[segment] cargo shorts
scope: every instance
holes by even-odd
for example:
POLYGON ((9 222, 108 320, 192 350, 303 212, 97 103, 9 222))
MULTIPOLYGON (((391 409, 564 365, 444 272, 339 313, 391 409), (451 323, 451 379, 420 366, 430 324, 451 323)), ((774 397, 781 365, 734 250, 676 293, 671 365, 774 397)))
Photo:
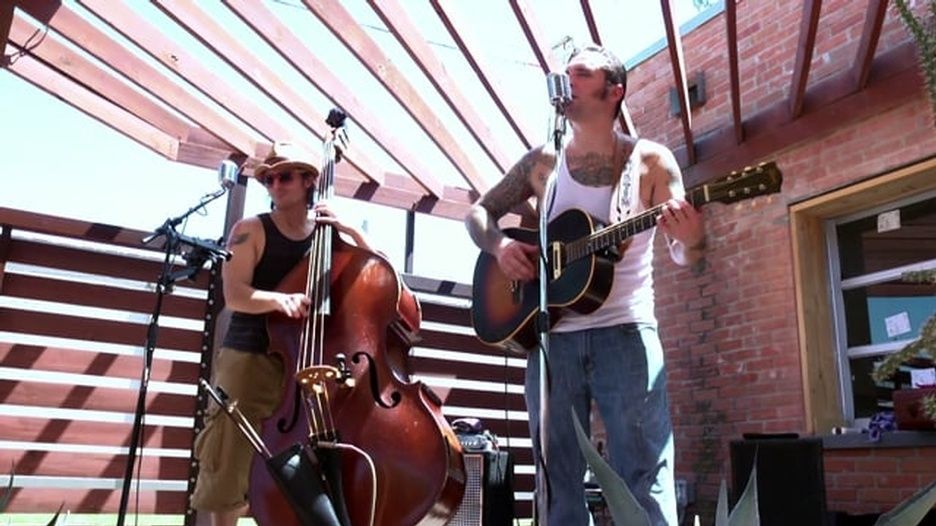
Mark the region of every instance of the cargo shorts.
MULTIPOLYGON (((199 471, 192 499, 192 508, 202 511, 215 512, 232 510, 243 506, 246 502, 251 466, 255 451, 234 422, 213 400, 209 400, 209 405, 202 430, 197 436, 194 443, 194 453, 199 462, 199 471)), ((222 348, 215 360, 213 368, 213 385, 220 387, 227 393, 231 401, 237 401, 237 406, 254 428, 259 430, 260 421, 273 414, 280 405, 284 383, 283 365, 279 357, 267 354, 245 352, 229 348, 222 348)))

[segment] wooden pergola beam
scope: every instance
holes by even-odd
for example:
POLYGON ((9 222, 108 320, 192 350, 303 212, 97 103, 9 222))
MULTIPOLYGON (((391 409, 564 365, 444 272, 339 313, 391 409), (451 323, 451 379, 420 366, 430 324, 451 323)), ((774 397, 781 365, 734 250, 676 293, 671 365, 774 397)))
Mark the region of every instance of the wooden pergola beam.
POLYGON ((484 151, 501 172, 507 172, 513 161, 500 146, 501 141, 495 139, 490 130, 458 87, 458 83, 449 75, 444 66, 414 24, 405 13, 404 9, 397 0, 367 0, 369 4, 417 65, 484 151))
POLYGON ((580 0, 580 3, 585 20, 592 40, 595 44, 602 45, 602 42, 593 11, 590 4, 590 0, 580 0))
MULTIPOLYGON (((173 20, 215 53, 259 89, 265 93, 285 111, 291 115, 322 141, 331 136, 331 130, 325 121, 325 117, 308 102, 308 98, 301 95, 285 83, 281 77, 229 33, 215 20, 204 12, 197 3, 177 0, 155 0, 155 4, 173 20)), ((351 149, 343 159, 353 165, 362 176, 377 184, 383 184, 383 171, 378 164, 360 151, 351 149)))
POLYGON ((789 110, 791 118, 795 119, 801 115, 814 48, 821 7, 821 0, 804 0, 800 31, 795 62, 793 69, 789 100, 789 110))
MULTIPOLYGON (((1 54, 6 47, 13 18, 15 3, 13 2, 4 2, 0 7, 0 52, 1 54)), ((6 64, 0 64, 1 68, 6 64)))
POLYGON ((49 67, 74 80, 94 92, 126 110, 169 136, 178 139, 183 139, 189 134, 190 126, 181 119, 158 105, 111 74, 59 42, 53 33, 47 33, 27 46, 27 42, 36 34, 36 28, 19 16, 15 16, 10 29, 10 42, 22 49, 28 47, 30 55, 46 63, 49 67))
POLYGON ((680 107, 680 121, 682 126, 688 163, 690 165, 695 163, 696 158, 694 142, 691 126, 691 111, 689 105, 688 87, 683 53, 679 29, 675 21, 671 4, 672 0, 661 0, 661 6, 667 38, 668 47, 673 73, 675 87, 680 107))
MULTIPOLYGON (((174 82, 86 21, 67 6, 53 0, 33 0, 19 5, 25 12, 42 23, 50 26, 70 42, 106 64, 157 99, 178 111, 238 151, 253 156, 258 147, 256 142, 249 134, 215 112, 174 82)), ((220 147, 212 142, 209 146, 220 147)))
POLYGON ((364 31, 347 10, 338 0, 302 0, 306 6, 346 47, 387 90, 409 114, 454 166, 471 188, 479 192, 485 192, 491 185, 478 171, 468 156, 407 79, 369 36, 364 31))
POLYGON ((861 38, 858 45, 855 62, 852 68, 855 92, 862 89, 867 85, 872 63, 887 12, 888 0, 869 0, 861 38))
POLYGON ((398 139, 386 131, 379 118, 367 109, 355 96, 353 91, 344 85, 330 69, 317 59, 301 40, 261 3, 248 0, 224 0, 225 5, 239 17, 262 39, 266 42, 302 75, 321 91, 326 94, 358 123, 364 132, 382 146, 395 161, 431 195, 441 195, 444 189, 443 185, 434 177, 427 167, 408 151, 398 139))
MULTIPOLYGON (((917 65, 915 45, 909 41, 877 57, 873 62, 867 88, 856 93, 853 88, 852 72, 847 69, 816 84, 806 93, 803 113, 798 119, 789 120, 787 101, 782 101, 750 118, 746 123, 746 141, 740 145, 735 144, 733 135, 723 128, 698 142, 699 162, 686 170, 687 187, 708 182, 719 176, 757 162, 766 156, 872 116, 891 110, 921 95, 923 85, 917 65)), ((679 149, 675 153, 680 163, 685 162, 685 150, 679 149)))
MULTIPOLYGON (((598 45, 602 45, 602 40, 593 11, 590 4, 590 0, 580 0, 580 5, 593 42, 598 45)), ((635 127, 625 99, 622 99, 620 108, 621 113, 618 119, 618 123, 624 133, 628 134, 635 137, 638 135, 635 127)))
POLYGON ((736 4, 734 0, 728 0, 725 4, 726 31, 729 63, 730 95, 732 111, 732 122, 736 145, 744 141, 744 132, 741 115, 741 96, 738 47, 737 42, 737 21, 736 4))
POLYGON ((254 102, 230 87, 228 83, 204 65, 182 46, 163 35, 160 31, 122 2, 112 2, 108 0, 78 0, 80 4, 93 13, 117 32, 141 48, 152 57, 190 83, 196 89, 230 112, 246 125, 251 127, 269 141, 283 140, 292 136, 291 132, 270 115, 265 112, 254 102))
POLYGON ((429 0, 442 23, 498 109, 516 134, 525 148, 530 149, 535 141, 531 139, 533 134, 528 130, 522 129, 520 124, 505 104, 506 97, 504 85, 491 80, 486 72, 495 70, 485 59, 481 51, 482 47, 468 34, 457 29, 453 20, 462 19, 454 14, 457 6, 457 2, 447 2, 443 3, 438 0, 429 0))
POLYGON ((551 47, 547 44, 545 35, 535 15, 535 13, 526 0, 509 0, 510 5, 532 50, 544 73, 555 72, 560 71, 561 66, 552 51, 551 47))
MULTIPOLYGON (((147 148, 168 159, 175 159, 178 147, 178 140, 107 100, 66 76, 55 71, 39 60, 25 53, 10 63, 7 69, 21 78, 147 148)), ((21 49, 11 43, 15 49, 21 49)))

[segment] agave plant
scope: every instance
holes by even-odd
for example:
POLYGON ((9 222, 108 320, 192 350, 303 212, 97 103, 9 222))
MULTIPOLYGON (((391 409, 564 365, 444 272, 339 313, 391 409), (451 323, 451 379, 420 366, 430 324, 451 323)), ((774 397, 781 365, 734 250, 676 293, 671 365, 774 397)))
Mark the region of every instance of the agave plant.
POLYGON ((936 503, 936 479, 927 486, 922 489, 890 511, 880 516, 874 526, 912 526, 920 524, 923 519, 936 503))
MULTIPOLYGON (((588 464, 594 473, 616 526, 650 526, 650 521, 645 511, 637 501, 624 482, 603 459, 586 435, 573 408, 572 417, 579 446, 588 464)), ((726 482, 722 478, 716 510, 715 526, 759 526, 760 520, 757 486, 757 458, 756 453, 752 469, 744 491, 733 509, 729 514, 726 482)), ((934 481, 888 512, 879 517, 874 526, 914 526, 919 524, 936 503, 936 479, 934 481)), ((694 524, 699 525, 698 516, 694 524)))
MULTIPOLYGON (((12 498, 15 473, 11 465, 11 468, 8 485, 6 489, 2 495, 0 495, 0 514, 4 513, 12 498)), ((51 520, 46 526, 55 526, 58 522, 59 517, 64 507, 64 501, 60 506, 60 507, 51 520)))
MULTIPOLYGON (((605 461, 594 447, 582 428, 573 408, 572 417, 579 446, 585 458, 595 475, 615 524, 621 526, 650 526, 650 521, 645 511, 637 501, 624 482, 605 461)), ((757 502, 756 473, 756 460, 746 487, 734 509, 728 514, 727 492, 724 480, 722 481, 716 513, 716 526, 755 526, 759 524, 759 512, 757 502)))

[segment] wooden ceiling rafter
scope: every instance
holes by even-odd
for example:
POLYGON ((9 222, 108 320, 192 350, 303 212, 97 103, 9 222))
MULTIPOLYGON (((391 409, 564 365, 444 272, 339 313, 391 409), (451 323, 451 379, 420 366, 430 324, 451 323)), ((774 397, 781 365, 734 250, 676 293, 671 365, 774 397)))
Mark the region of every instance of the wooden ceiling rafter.
MULTIPOLYGON (((37 58, 26 53, 10 61, 6 69, 28 82, 147 148, 168 159, 175 159, 178 140, 102 97, 74 80, 50 68, 37 58)), ((11 42, 8 48, 21 49, 11 42)))
POLYGON ((455 139, 406 78, 373 40, 354 19, 338 0, 303 0, 304 4, 388 91, 414 120, 458 171, 473 190, 482 193, 490 187, 489 181, 485 180, 455 139))
POLYGON ((114 2, 107 0, 76 0, 81 5, 117 32, 192 85, 196 89, 229 112, 245 125, 259 133, 268 143, 291 135, 286 128, 256 105, 245 95, 230 88, 228 83, 195 58, 182 44, 175 42, 163 34, 153 25, 122 2, 114 2))
POLYGON ((679 28, 675 21, 671 4, 672 0, 661 0, 661 7, 667 39, 667 43, 672 66, 675 88, 680 108, 679 116, 682 127, 685 143, 685 150, 687 154, 687 161, 689 165, 696 163, 696 158, 691 119, 691 110, 689 103, 688 87, 685 64, 679 28))
POLYGON ((888 0, 869 0, 864 23, 853 68, 854 90, 858 91, 866 87, 877 46, 887 12, 888 0))
MULTIPOLYGON (((11 2, 0 4, 0 55, 6 47, 14 13, 15 4, 11 2)), ((4 66, 6 64, 0 64, 0 66, 4 66)))
MULTIPOLYGON (((197 128, 190 129, 189 140, 181 141, 170 136, 111 101, 104 99, 47 64, 25 55, 16 66, 9 68, 13 73, 164 157, 207 168, 216 168, 221 161, 231 155, 230 149, 219 149, 192 141, 206 141, 207 132, 197 128)), ((336 168, 338 195, 352 198, 366 196, 366 200, 393 207, 420 211, 457 220, 463 218, 474 198, 469 191, 442 185, 439 197, 427 196, 423 188, 408 176, 385 173, 395 186, 382 186, 372 183, 356 170, 349 170, 349 163, 337 163, 336 168)), ((67 22, 66 32, 90 45, 86 51, 100 59, 93 51, 100 51, 96 46, 112 44, 123 53, 131 67, 140 66, 149 78, 159 78, 159 73, 146 66, 129 52, 92 27, 80 27, 81 17, 70 11, 71 19, 63 15, 65 7, 60 6, 44 14, 53 29, 59 30, 56 23, 67 22)), ((251 143, 252 151, 248 165, 255 165, 269 150, 269 144, 251 143)), ((185 106, 176 109, 185 114, 185 106)), ((106 49, 101 55, 110 57, 106 49)), ((165 88, 176 85, 170 82, 165 88)), ((151 82, 148 91, 154 89, 151 82)), ((62 34, 71 41, 68 35, 62 34)))
POLYGON ((513 162, 500 145, 501 141, 496 139, 461 90, 458 84, 448 73, 442 62, 407 15, 398 0, 367 0, 369 4, 431 83, 438 93, 500 171, 505 173, 513 162))
POLYGON ((495 70, 483 57, 480 45, 463 31, 458 31, 453 20, 459 19, 453 12, 458 4, 454 2, 445 2, 444 7, 439 0, 429 0, 432 6, 443 25, 496 106, 520 140, 524 147, 528 149, 532 147, 531 132, 523 129, 521 125, 507 107, 503 84, 492 81, 486 72, 495 70))
POLYGON ((65 5, 53 0, 33 0, 19 5, 19 8, 42 24, 47 25, 72 44, 99 60, 154 97, 239 151, 253 154, 258 148, 257 142, 243 130, 223 117, 193 96, 180 86, 102 32, 65 5))
MULTIPOLYGON (((325 116, 320 113, 302 96, 286 84, 274 71, 236 39, 231 36, 221 25, 208 15, 194 2, 171 0, 154 0, 155 5, 237 71, 316 136, 320 140, 324 140, 330 136, 331 130, 325 121, 325 116)), ((343 159, 355 167, 361 176, 377 184, 384 184, 384 175, 377 163, 358 150, 351 149, 343 159)), ((311 151, 310 145, 305 145, 311 151)))
POLYGON ((791 118, 798 118, 802 112, 805 95, 815 44, 816 36, 821 9, 822 0, 804 0, 799 38, 793 70, 789 99, 789 110, 791 118))
POLYGON ((344 83, 309 50, 307 46, 267 8, 262 3, 249 0, 224 0, 225 5, 302 75, 346 112, 359 124, 361 129, 384 149, 401 168, 424 188, 424 192, 434 196, 441 196, 445 187, 420 160, 406 149, 398 138, 389 133, 379 118, 364 106, 344 83))
POLYGON ((29 49, 24 53, 43 62, 53 69, 81 84, 91 91, 111 101, 171 137, 185 138, 191 126, 180 118, 159 106, 139 92, 58 41, 57 37, 51 32, 44 35, 41 39, 30 45, 29 41, 35 34, 36 28, 20 16, 15 16, 10 28, 9 41, 21 50, 29 49))
MULTIPOLYGON (((888 111, 920 95, 922 82, 916 59, 916 48, 913 42, 906 42, 876 57, 872 64, 867 87, 859 92, 853 91, 852 73, 848 68, 813 85, 805 94, 802 116, 790 121, 788 101, 783 100, 757 114, 746 121, 746 140, 740 145, 735 144, 733 135, 722 129, 707 136, 698 142, 699 162, 686 170, 687 187, 708 182, 737 168, 752 164, 768 155, 857 121, 888 111)), ((685 160, 685 149, 679 148, 674 152, 681 165, 685 160)))
POLYGON ((510 5, 533 52, 544 73, 560 72, 562 67, 551 48, 547 43, 545 34, 535 15, 535 13, 526 0, 509 0, 510 5))
POLYGON ((591 10, 590 0, 580 0, 580 3, 582 10, 590 36, 593 42, 598 45, 602 45, 602 40, 598 29, 596 20, 592 8, 591 10))
POLYGON ((725 6, 726 31, 729 65, 730 95, 732 114, 732 124, 736 145, 744 141, 744 131, 741 113, 741 96, 738 47, 737 40, 737 21, 736 4, 734 0, 726 0, 725 6))
MULTIPOLYGON (((595 44, 602 45, 602 40, 593 11, 591 8, 590 0, 579 0, 590 36, 595 44)), ((618 124, 624 133, 636 137, 637 133, 633 120, 626 104, 626 98, 622 99, 620 107, 621 112, 618 118, 618 124)))

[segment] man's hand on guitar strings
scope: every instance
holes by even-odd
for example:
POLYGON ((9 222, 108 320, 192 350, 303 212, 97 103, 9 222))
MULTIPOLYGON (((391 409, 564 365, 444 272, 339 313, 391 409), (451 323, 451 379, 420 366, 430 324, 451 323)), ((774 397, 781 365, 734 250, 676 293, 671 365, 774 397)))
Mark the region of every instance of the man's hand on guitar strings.
POLYGON ((702 215, 698 210, 685 200, 670 199, 663 205, 661 215, 657 218, 660 229, 668 238, 679 242, 688 247, 697 246, 704 238, 705 234, 702 219, 702 215))
POLYGON ((524 243, 505 237, 499 246, 495 255, 501 270, 505 276, 512 280, 520 280, 525 281, 534 279, 537 275, 536 266, 536 260, 539 251, 536 246, 524 243))

